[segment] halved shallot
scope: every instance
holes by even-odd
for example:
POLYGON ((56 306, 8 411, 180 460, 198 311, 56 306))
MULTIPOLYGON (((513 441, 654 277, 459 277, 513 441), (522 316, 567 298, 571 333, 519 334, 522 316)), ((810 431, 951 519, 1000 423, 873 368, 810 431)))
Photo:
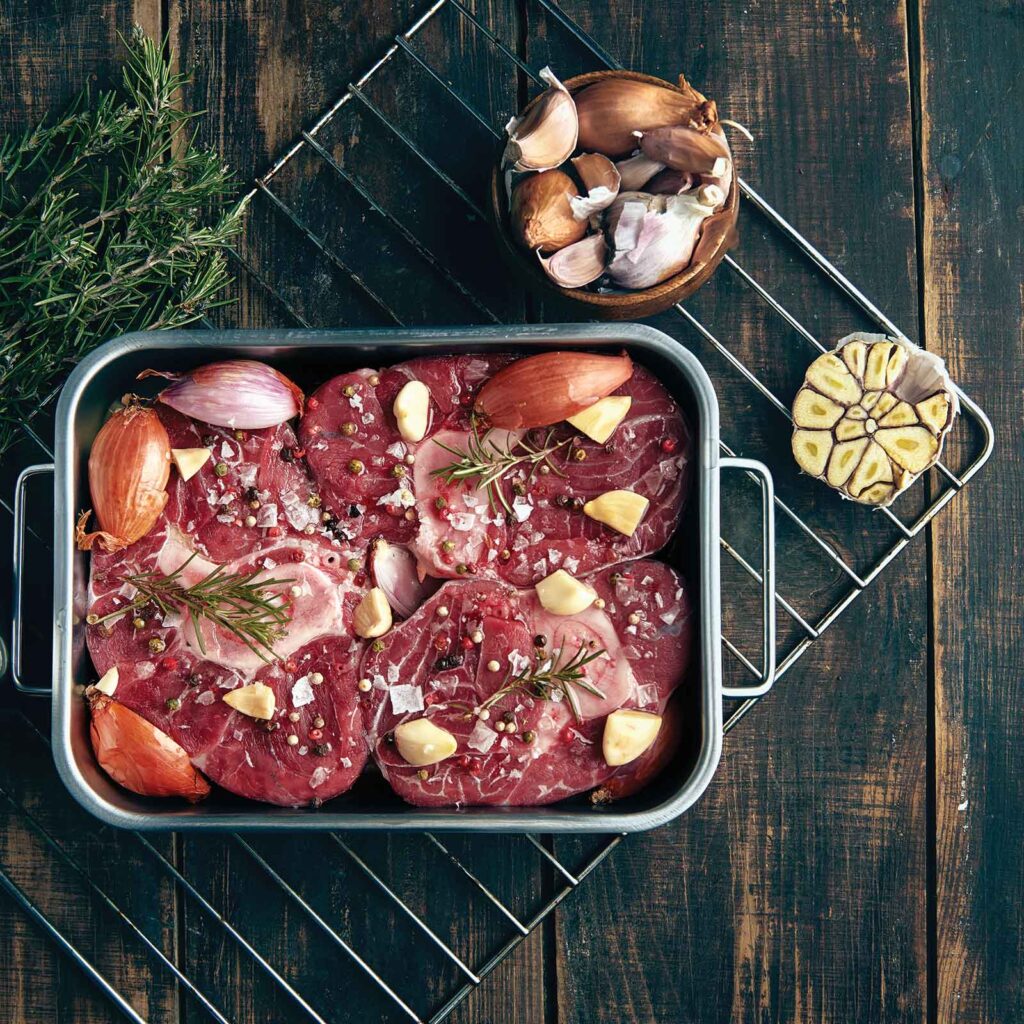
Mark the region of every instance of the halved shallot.
POLYGON ((211 786, 193 766, 186 751, 166 734, 129 708, 94 688, 87 691, 91 714, 90 734, 94 752, 101 767, 115 782, 137 794, 157 797, 178 796, 197 803, 211 792, 211 786))
POLYGON ((277 370, 264 363, 252 360, 233 360, 208 364, 184 374, 146 370, 137 378, 162 377, 174 382, 159 394, 158 400, 185 415, 209 424, 245 430, 263 429, 276 426, 302 413, 304 396, 300 388, 277 370))
POLYGON ((133 402, 113 414, 101 428, 92 445, 88 466, 89 483, 93 506, 100 530, 89 533, 84 531, 90 512, 83 512, 76 526, 75 544, 82 550, 90 550, 97 543, 108 552, 120 550, 132 544, 150 531, 166 504, 171 455, 169 436, 155 411, 133 402))
POLYGON ((557 351, 524 358, 510 364, 494 375, 481 389, 474 404, 475 412, 486 419, 489 426, 504 429, 526 429, 554 425, 580 412, 614 391, 632 376, 633 366, 627 352, 617 356, 596 355, 584 352, 557 351))

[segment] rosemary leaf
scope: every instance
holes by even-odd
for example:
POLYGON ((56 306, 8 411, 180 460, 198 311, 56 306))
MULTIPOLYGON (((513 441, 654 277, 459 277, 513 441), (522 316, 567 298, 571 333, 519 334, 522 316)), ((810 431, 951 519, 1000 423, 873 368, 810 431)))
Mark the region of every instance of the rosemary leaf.
POLYGON ((18 430, 51 396, 69 367, 99 342, 128 331, 179 327, 196 321, 226 300, 218 297, 230 280, 224 249, 241 229, 245 204, 232 201, 236 183, 215 153, 195 145, 190 128, 195 115, 179 109, 179 93, 189 76, 172 73, 170 55, 138 29, 130 36, 121 89, 92 96, 86 91, 57 119, 39 124, 20 136, 0 137, 0 455, 12 445, 18 430))

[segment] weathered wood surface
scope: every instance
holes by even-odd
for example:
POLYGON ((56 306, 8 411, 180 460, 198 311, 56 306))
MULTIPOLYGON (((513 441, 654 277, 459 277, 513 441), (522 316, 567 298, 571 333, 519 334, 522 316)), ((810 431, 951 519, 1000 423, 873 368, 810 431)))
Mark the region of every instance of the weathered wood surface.
MULTIPOLYGON (((1022 756, 1014 735, 1021 716, 1020 586, 1009 569, 1020 561, 1020 328, 1021 8, 1013 3, 754 4, 565 2, 564 8, 625 64, 670 78, 681 70, 757 134, 757 146, 736 144, 743 174, 911 334, 942 354, 1000 428, 999 472, 989 471, 846 614, 727 740, 722 767, 706 797, 678 824, 622 844, 560 911, 453 1015, 458 1022, 815 1022, 1011 1021, 1024 1016, 1022 756)), ((365 94, 467 193, 462 200, 356 101, 316 136, 327 153, 373 193, 486 308, 470 303, 379 213, 368 209, 321 156, 303 152, 267 185, 337 257, 325 257, 261 194, 240 251, 312 325, 462 322, 558 312, 529 306, 498 270, 483 225, 465 214, 485 197, 481 165, 495 141, 402 54, 365 94), (358 268, 366 287, 353 284, 341 264, 358 268)), ((168 35, 181 63, 196 74, 187 105, 208 111, 200 131, 248 180, 268 166, 422 10, 419 4, 253 2, 77 3, 49 7, 9 3, 1 7, 0 127, 18 128, 60 105, 95 71, 102 84, 116 71, 117 35, 135 21, 168 35)), ((452 993, 459 976, 332 839, 160 839, 159 846, 327 1021, 404 1020, 297 901, 268 881, 268 865, 422 1012, 452 993)), ((0 788, 46 823, 233 1021, 302 1021, 304 1012, 192 899, 179 899, 136 839, 89 827, 49 768, 42 743, 10 715, 0 748, 0 788)), ((150 1021, 202 1021, 207 1014, 44 853, 23 819, 0 798, 0 864, 61 924, 150 1021)), ((698 351, 719 387, 726 441, 773 464, 781 495, 863 569, 893 539, 862 513, 800 483, 778 451, 784 426, 706 343, 672 314, 656 321, 698 351)), ((508 936, 508 926, 424 839, 363 836, 349 843, 461 955, 477 966, 508 936)), ((118 1020, 118 1015, 6 896, 0 899, 0 1017, 21 1022, 118 1020)), ((808 353, 724 271, 689 306, 781 396, 791 395, 808 353)), ((517 107, 524 86, 451 10, 413 43, 496 126, 517 107)), ((822 340, 864 325, 749 214, 737 258, 778 292, 822 340)), ((526 920, 559 885, 526 842, 451 839, 450 846, 526 920)), ((492 1, 472 9, 532 64, 571 73, 594 65, 537 6, 492 1)), ((810 617, 842 595, 842 579, 780 523, 780 590, 810 617)), ((229 321, 252 326, 295 322, 252 278, 243 279, 229 321)), ((739 598, 725 613, 746 651, 757 645, 739 598)), ((582 863, 593 842, 557 840, 553 848, 567 864, 582 863)), ((724 517, 738 546, 755 542, 750 528, 724 517)))

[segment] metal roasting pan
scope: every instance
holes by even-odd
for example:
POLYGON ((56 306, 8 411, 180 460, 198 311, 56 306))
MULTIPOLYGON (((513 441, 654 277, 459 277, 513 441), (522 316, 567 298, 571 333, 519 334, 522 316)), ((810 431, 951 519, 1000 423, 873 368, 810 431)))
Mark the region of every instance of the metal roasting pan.
POLYGON ((404 330, 351 330, 175 331, 129 334, 106 343, 79 364, 64 387, 57 410, 55 465, 29 466, 19 477, 16 496, 12 670, 20 689, 45 693, 46 688, 21 679, 21 624, 27 480, 36 475, 54 472, 55 525, 52 720, 53 753, 60 776, 82 806, 107 824, 134 829, 215 830, 414 830, 484 832, 595 833, 641 831, 667 823, 692 805, 711 781, 722 751, 722 697, 753 697, 768 691, 775 674, 773 487, 768 469, 755 461, 720 457, 718 403, 711 381, 696 358, 669 336, 647 326, 582 324, 404 330), (695 646, 690 672, 680 691, 687 725, 676 759, 659 778, 640 793, 603 808, 592 808, 585 794, 546 808, 419 809, 407 805, 392 793, 378 773, 370 770, 351 791, 315 810, 280 808, 244 800, 219 790, 197 806, 136 796, 112 783, 98 767, 89 741, 87 708, 75 688, 96 679, 84 645, 84 600, 88 572, 87 557, 73 547, 76 511, 89 506, 86 466, 89 448, 112 403, 128 390, 140 391, 135 375, 147 366, 179 371, 216 359, 247 357, 269 361, 309 390, 338 373, 362 366, 379 367, 417 356, 491 350, 530 352, 558 348, 628 351, 635 360, 656 374, 678 401, 696 429, 694 486, 675 539, 663 555, 687 577, 696 606, 695 646), (740 470, 760 482, 762 503, 763 657, 759 685, 734 688, 723 687, 719 559, 719 474, 722 469, 740 470))

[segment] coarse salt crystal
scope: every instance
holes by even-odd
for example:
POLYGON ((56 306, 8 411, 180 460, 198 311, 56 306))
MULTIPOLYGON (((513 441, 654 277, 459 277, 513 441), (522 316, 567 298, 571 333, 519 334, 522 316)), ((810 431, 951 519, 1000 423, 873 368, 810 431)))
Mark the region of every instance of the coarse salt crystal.
POLYGON ((278 563, 273 559, 269 557, 265 557, 262 561, 262 566, 266 569, 271 569, 277 566, 278 563))
POLYGON ((203 705, 210 705, 214 703, 215 697, 213 691, 205 691, 196 698, 196 703, 203 705))
POLYGON ((568 556, 564 561, 563 566, 570 574, 575 574, 579 566, 579 560, 568 556))
POLYGON ((248 751, 245 754, 246 763, 248 767, 253 768, 254 764, 248 751))
POLYGON ((360 412, 363 412, 363 403, 362 396, 357 393, 357 394, 351 396, 348 400, 350 407, 360 412))
POLYGON ((403 458, 406 453, 406 447, 402 442, 397 442, 392 444, 385 449, 388 454, 397 459, 403 458))
POLYGON ((136 665, 135 670, 135 674, 137 678, 143 679, 152 677, 155 674, 156 668, 153 663, 144 661, 136 665))
POLYGON ((262 504, 257 513, 257 526, 263 528, 269 528, 276 527, 278 523, 278 509, 276 504, 271 503, 262 504))
POLYGON ((323 784, 331 774, 331 770, 319 765, 313 772, 309 781, 310 787, 314 789, 323 784))
POLYGON ((674 623, 678 615, 678 614, 675 610, 663 613, 659 617, 666 625, 670 625, 674 623))
POLYGON ((222 459, 230 459, 234 457, 234 450, 230 443, 225 440, 222 444, 220 454, 222 459))
POLYGON ((508 660, 511 668, 514 674, 518 674, 529 666, 530 662, 528 658, 523 655, 517 650, 512 650, 508 655, 508 660))
POLYGON ((645 575, 641 581, 641 586, 649 586, 653 582, 653 578, 649 575, 645 575))
POLYGON ((498 738, 498 734, 483 721, 478 719, 472 731, 467 739, 467 746, 482 753, 488 752, 494 744, 498 738))
POLYGON ((361 421, 364 425, 368 425, 374 421, 374 417, 372 413, 364 413, 361 417, 361 421))
POLYGON ((399 677, 399 667, 394 664, 389 664, 387 667, 387 681, 390 683, 394 683, 398 681, 399 677))
POLYGON ((291 691, 291 696, 293 707, 298 708, 306 705, 310 703, 314 700, 314 696, 311 684, 308 675, 304 675, 297 680, 294 684, 291 691))
POLYGON ((518 495, 513 501, 513 512, 518 522, 522 523, 528 520, 534 510, 534 506, 526 499, 518 495))
POLYGON ((477 521, 477 516, 472 513, 451 513, 449 520, 450 525, 455 531, 465 532, 473 530, 477 521))
POLYGON ((373 676, 372 683, 374 689, 382 690, 386 690, 388 687, 383 675, 378 673, 373 676))
POLYGON ((563 556, 562 552, 555 549, 548 549, 547 555, 549 563, 553 566, 557 566, 561 561, 563 556))
POLYGON ((216 516, 217 521, 221 523, 228 524, 234 522, 235 518, 234 514, 220 514, 216 516))
POLYGON ((398 714, 421 711, 425 708, 421 686, 413 684, 403 684, 390 686, 390 696, 393 713, 398 714))
POLYGON ((247 463, 239 468, 239 480, 242 486, 246 487, 250 487, 254 485, 257 477, 258 466, 254 463, 247 463))

